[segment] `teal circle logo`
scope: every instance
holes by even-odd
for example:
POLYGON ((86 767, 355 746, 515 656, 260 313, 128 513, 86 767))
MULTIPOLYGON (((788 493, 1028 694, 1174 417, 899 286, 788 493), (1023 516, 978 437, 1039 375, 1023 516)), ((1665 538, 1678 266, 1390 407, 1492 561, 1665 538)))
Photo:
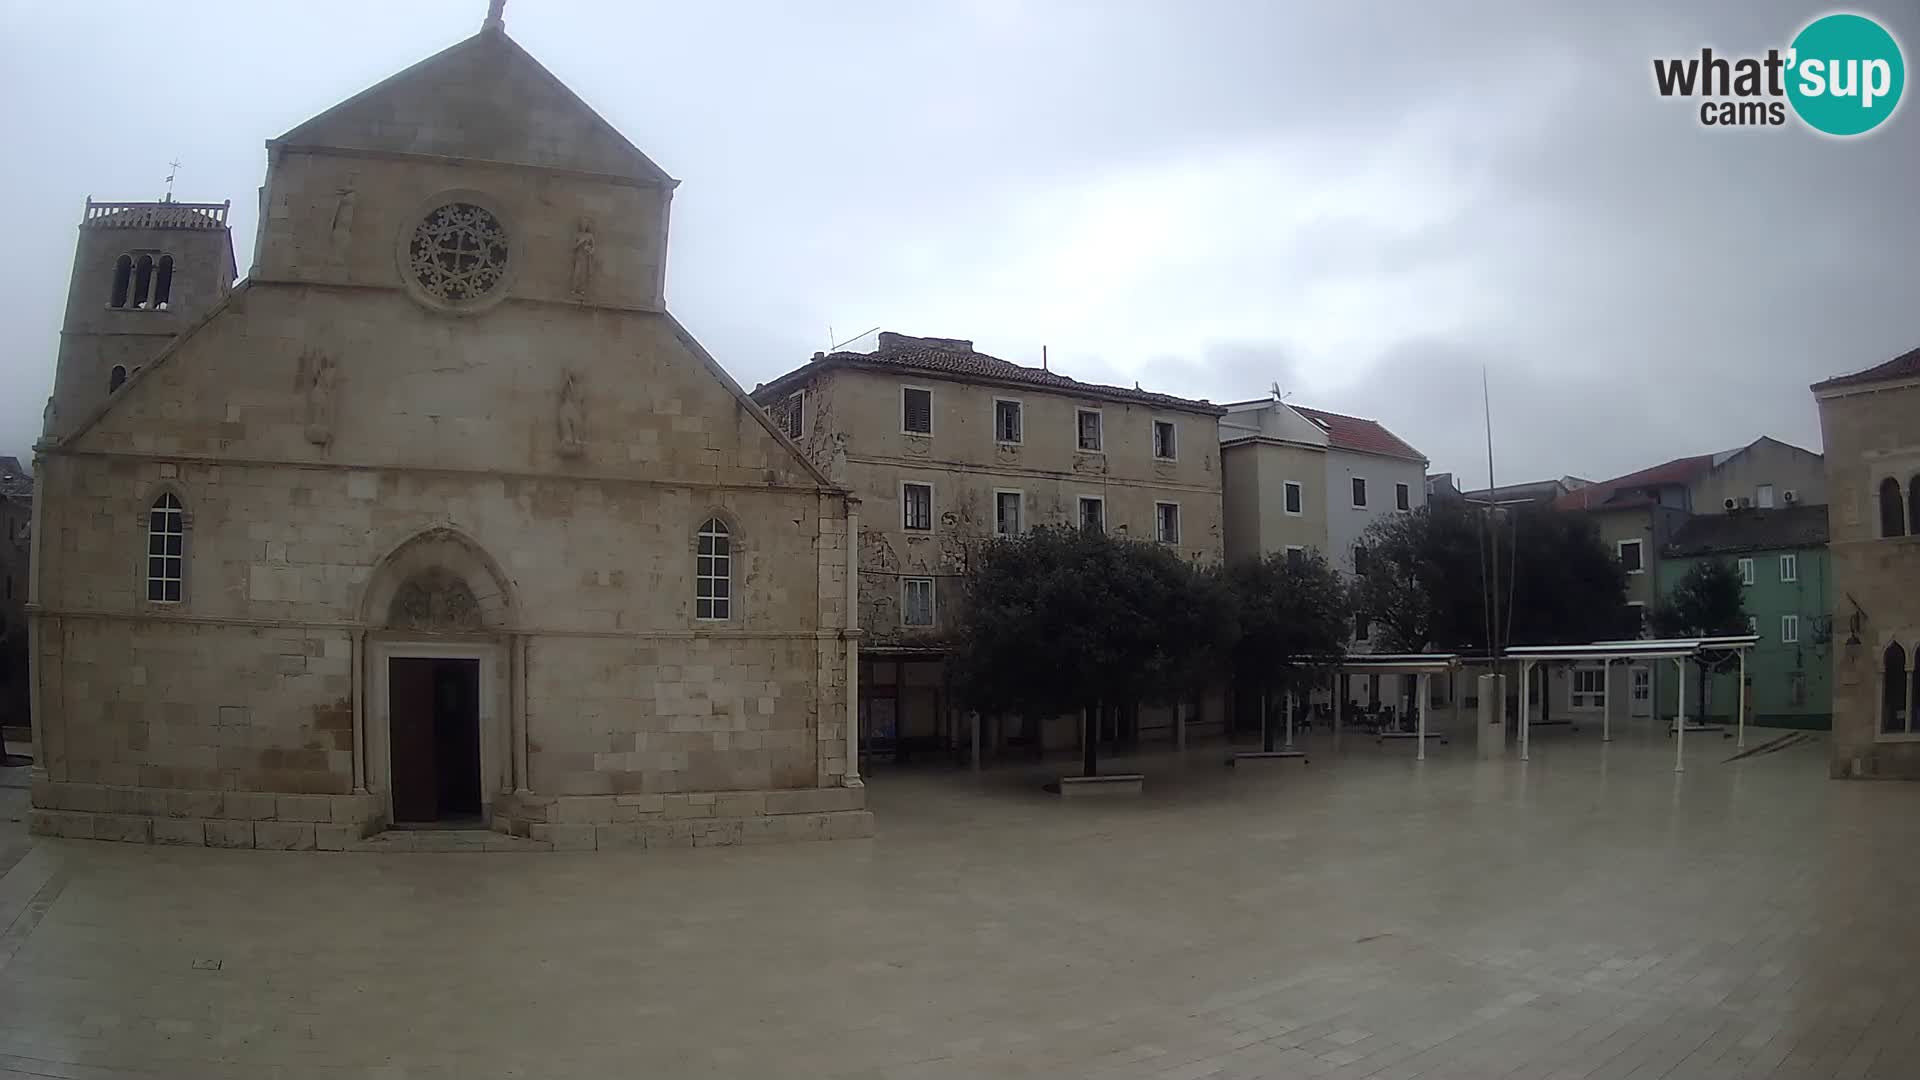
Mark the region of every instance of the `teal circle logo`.
POLYGON ((1831 14, 1815 20, 1800 31, 1791 44, 1787 93, 1793 108, 1803 121, 1818 131, 1835 136, 1854 136, 1873 130, 1891 116, 1899 103, 1904 85, 1904 61, 1898 44, 1890 33, 1873 20, 1856 14, 1831 14))

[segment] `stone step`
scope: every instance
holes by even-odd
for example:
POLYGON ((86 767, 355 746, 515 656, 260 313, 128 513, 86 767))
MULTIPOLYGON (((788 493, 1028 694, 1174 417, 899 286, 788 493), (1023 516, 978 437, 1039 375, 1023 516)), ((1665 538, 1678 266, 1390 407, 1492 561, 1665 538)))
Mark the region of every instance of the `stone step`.
POLYGON ((418 830, 388 830, 367 838, 349 843, 346 851, 404 853, 427 852, 519 852, 552 851, 552 844, 483 829, 422 829, 418 830))

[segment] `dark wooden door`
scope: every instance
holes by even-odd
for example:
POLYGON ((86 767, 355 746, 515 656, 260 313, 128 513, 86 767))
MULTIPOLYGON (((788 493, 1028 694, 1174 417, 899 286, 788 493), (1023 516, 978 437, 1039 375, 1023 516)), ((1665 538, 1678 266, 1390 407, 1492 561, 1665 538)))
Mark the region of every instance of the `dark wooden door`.
POLYGON ((422 658, 394 658, 389 661, 389 699, 391 766, 394 815, 395 821, 420 822, 437 820, 439 813, 439 785, 436 767, 436 725, 434 660, 422 658))

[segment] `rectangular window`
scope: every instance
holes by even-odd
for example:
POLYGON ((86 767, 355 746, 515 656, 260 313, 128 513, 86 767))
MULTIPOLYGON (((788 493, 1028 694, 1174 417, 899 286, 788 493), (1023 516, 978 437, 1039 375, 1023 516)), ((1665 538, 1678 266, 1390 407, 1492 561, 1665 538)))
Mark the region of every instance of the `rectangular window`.
POLYGON ((717 518, 710 518, 702 526, 697 536, 696 597, 696 620, 727 620, 730 615, 731 546, 729 529, 717 518))
POLYGON ((1644 601, 1628 601, 1627 605, 1632 621, 1635 637, 1646 637, 1647 631, 1644 601))
POLYGON ((1749 557, 1744 557, 1737 560, 1738 571, 1743 585, 1752 586, 1755 582, 1755 572, 1753 559, 1749 557))
POLYGON ((1404 483, 1396 483, 1395 487, 1396 503, 1396 508, 1403 511, 1410 510, 1410 487, 1404 483))
POLYGON ((1634 702, 1645 702, 1650 699, 1651 675, 1649 668, 1642 666, 1631 667, 1631 692, 1634 702))
POLYGON ((1790 705, 1797 706, 1805 706, 1807 702, 1807 683, 1805 673, 1800 671, 1788 672, 1788 697, 1790 705))
POLYGON ((1155 420, 1153 424, 1153 457, 1158 460, 1172 461, 1177 459, 1176 428, 1174 422, 1155 420))
POLYGON ((1797 643, 1799 639, 1799 618, 1797 614, 1781 616, 1780 625, 1780 642, 1785 643, 1797 643))
POLYGON ((1022 521, 1023 493, 1018 491, 996 491, 995 496, 996 534, 1000 536, 1014 536, 1023 532, 1022 521))
POLYGON ((1086 452, 1099 452, 1103 451, 1102 415, 1099 410, 1079 409, 1076 413, 1077 439, 1077 449, 1086 452))
POLYGON ((1576 668, 1573 673, 1572 694, 1570 703, 1573 708, 1590 709, 1598 709, 1604 707, 1606 690, 1604 669, 1594 668, 1576 668))
POLYGON ((1288 565, 1296 567, 1303 565, 1305 561, 1304 547, 1289 544, 1285 549, 1285 558, 1288 565))
POLYGON ((911 627, 932 627, 935 622, 934 580, 930 578, 903 578, 902 624, 911 627))
POLYGON ((1299 515, 1303 513, 1303 488, 1299 482, 1286 481, 1283 488, 1284 498, 1284 512, 1290 515, 1299 515))
POLYGON ((1784 583, 1797 582, 1797 554, 1784 554, 1779 557, 1779 580, 1784 583))
POLYGON ((1617 554, 1627 573, 1632 574, 1642 573, 1644 569, 1642 558, 1642 540, 1624 540, 1617 543, 1617 554))
POLYGON ((1160 542, 1170 544, 1177 544, 1181 542, 1180 523, 1180 506, 1176 503, 1156 502, 1157 537, 1160 542))
POLYGON ((931 391, 923 388, 902 387, 902 429, 904 433, 930 435, 932 431, 931 406, 931 391))
POLYGON ((805 392, 801 391, 788 396, 786 403, 786 408, 783 420, 784 433, 791 439, 798 440, 803 437, 805 429, 804 420, 805 392))
POLYGON ((931 485, 916 483, 904 483, 902 487, 903 528, 907 530, 926 531, 931 529, 933 517, 932 511, 933 489, 931 485))
POLYGON ((1104 498, 1081 496, 1078 502, 1080 527, 1084 530, 1104 532, 1104 498))
POLYGON ((1746 617, 1747 634, 1758 635, 1759 631, 1758 618, 1750 615, 1746 617))
POLYGON ((1363 642, 1369 640, 1370 628, 1370 621, 1365 612, 1354 612, 1354 637, 1356 641, 1363 642))
POLYGON ((1756 490, 1755 505, 1760 508, 1770 508, 1774 506, 1774 486, 1770 484, 1762 484, 1757 486, 1756 490))
POLYGON ((1364 478, 1354 477, 1351 482, 1352 505, 1356 508, 1364 508, 1367 504, 1367 483, 1364 478))
POLYGON ((996 442, 1003 444, 1017 445, 1023 442, 1023 407, 1020 401, 1006 399, 994 399, 995 434, 996 442))
POLYGON ((163 495, 152 504, 149 513, 149 547, 147 569, 148 601, 162 603, 181 602, 184 565, 184 510, 175 496, 169 493, 163 495))
POLYGON ((1353 567, 1356 575, 1366 575, 1368 567, 1368 551, 1364 545, 1356 545, 1353 550, 1353 567))

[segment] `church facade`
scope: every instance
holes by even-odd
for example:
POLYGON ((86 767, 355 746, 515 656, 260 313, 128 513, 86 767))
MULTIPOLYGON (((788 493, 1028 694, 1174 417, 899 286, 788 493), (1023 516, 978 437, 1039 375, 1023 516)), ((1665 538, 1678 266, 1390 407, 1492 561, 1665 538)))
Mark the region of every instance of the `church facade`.
POLYGON ((36 747, 32 826, 39 834, 238 847, 349 848, 392 826, 469 826, 564 848, 728 843, 867 835, 872 829, 848 736, 859 637, 848 584, 856 581, 857 500, 814 467, 664 308, 664 274, 672 180, 511 40, 495 15, 480 32, 271 141, 251 275, 236 285, 212 205, 90 203, 39 464, 30 619, 36 747), (163 258, 172 295, 159 302, 163 258))

